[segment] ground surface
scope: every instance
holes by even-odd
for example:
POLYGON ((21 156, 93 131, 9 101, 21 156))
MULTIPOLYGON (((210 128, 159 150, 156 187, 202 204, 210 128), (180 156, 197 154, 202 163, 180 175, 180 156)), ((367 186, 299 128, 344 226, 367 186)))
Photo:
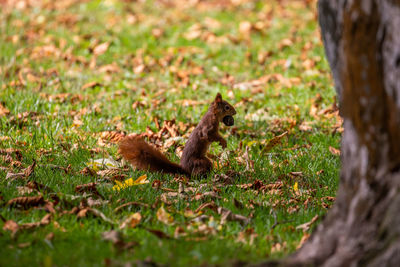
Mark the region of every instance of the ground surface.
POLYGON ((33 265, 55 266, 124 264, 145 261, 168 265, 228 264, 239 260, 256 262, 269 257, 278 258, 295 250, 332 204, 338 184, 339 156, 338 149, 342 128, 334 101, 334 92, 317 25, 314 1, 146 1, 6 1, 0 12, 0 224, 0 265, 9 266, 33 265), (118 156, 116 143, 124 134, 143 133, 176 162, 188 136, 218 91, 238 110, 234 128, 222 127, 222 132, 229 142, 225 152, 215 143, 210 150, 216 169, 207 179, 187 181, 181 178, 135 171, 118 156), (99 159, 109 159, 108 166, 90 162, 99 159))

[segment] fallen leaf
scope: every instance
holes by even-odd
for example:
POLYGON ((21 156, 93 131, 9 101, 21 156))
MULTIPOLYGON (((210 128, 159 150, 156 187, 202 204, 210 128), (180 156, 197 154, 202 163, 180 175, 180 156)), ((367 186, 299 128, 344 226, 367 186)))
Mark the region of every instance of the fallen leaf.
POLYGON ((86 184, 78 185, 75 188, 75 192, 80 193, 85 193, 83 192, 92 193, 95 195, 100 196, 100 195, 96 187, 97 185, 97 183, 95 182, 94 182, 86 184))
POLYGON ((17 190, 19 195, 24 195, 29 194, 35 191, 31 188, 26 186, 17 186, 16 188, 17 190))
POLYGON ((179 226, 178 225, 175 229, 174 234, 174 238, 179 238, 185 236, 187 236, 187 233, 186 233, 184 228, 179 226))
POLYGON ((31 229, 36 228, 40 226, 44 226, 49 224, 51 220, 51 214, 47 214, 40 220, 42 221, 29 223, 20 224, 19 227, 21 229, 31 229))
POLYGON ((100 211, 96 209, 92 208, 85 208, 78 211, 77 217, 80 218, 86 217, 88 213, 95 215, 93 216, 101 218, 104 221, 111 224, 115 224, 116 223, 107 217, 100 211))
POLYGON ((319 216, 317 215, 316 215, 311 219, 312 220, 308 222, 297 226, 296 229, 296 230, 300 230, 300 228, 304 232, 310 229, 311 226, 318 220, 319 216))
POLYGON ((121 167, 121 164, 111 158, 100 158, 102 159, 93 160, 89 161, 86 165, 90 168, 95 171, 97 171, 101 168, 105 168, 110 169, 117 168, 121 167))
POLYGON ((252 24, 248 21, 242 21, 241 23, 240 21, 239 28, 239 32, 244 35, 248 35, 250 32, 252 28, 252 24))
POLYGON ((23 172, 17 173, 8 172, 6 176, 6 180, 12 180, 25 179, 30 177, 34 172, 35 166, 36 166, 36 162, 37 161, 33 160, 33 163, 22 171, 23 172))
POLYGON ((19 230, 19 226, 18 225, 15 221, 11 220, 7 220, 4 224, 3 226, 3 230, 5 231, 9 231, 13 234, 11 235, 15 235, 15 233, 19 230))
POLYGON ((116 144, 126 136, 125 133, 118 131, 105 131, 99 133, 100 138, 99 136, 98 142, 99 146, 106 146, 111 143, 112 144, 116 144))
POLYGON ((28 247, 33 243, 29 242, 24 242, 26 243, 21 243, 17 245, 19 249, 20 248, 24 248, 28 247))
POLYGON ((147 180, 147 175, 145 174, 136 179, 135 181, 131 178, 128 179, 123 182, 122 183, 116 180, 115 182, 116 184, 113 188, 114 191, 117 190, 119 191, 128 187, 145 184, 149 183, 149 180, 147 180))
POLYGON ((91 197, 90 196, 87 200, 87 205, 90 207, 100 206, 108 204, 110 201, 108 200, 94 199, 91 197))
POLYGON ((98 82, 92 81, 94 82, 89 82, 85 84, 81 87, 81 90, 84 90, 89 88, 93 88, 99 86, 103 85, 102 84, 98 82))
POLYGON ((110 43, 107 42, 100 44, 93 48, 93 54, 96 56, 98 56, 105 53, 108 50, 109 44, 110 43))
POLYGON ((310 235, 309 233, 305 232, 304 232, 299 244, 298 245, 296 248, 298 249, 301 248, 304 243, 309 239, 310 235))
POLYGON ((284 136, 285 136, 289 133, 286 131, 280 135, 276 136, 269 140, 265 147, 263 148, 262 152, 264 153, 269 152, 272 148, 281 143, 282 140, 284 136))
POLYGON ((220 199, 222 198, 216 193, 217 192, 211 191, 209 192, 199 193, 195 195, 194 200, 198 200, 196 201, 202 200, 209 197, 209 198, 220 199))
POLYGON ((135 213, 131 215, 122 222, 119 227, 121 228, 119 229, 123 229, 127 227, 131 228, 135 228, 140 222, 142 218, 141 214, 138 212, 135 213))
POLYGON ((227 209, 222 207, 218 207, 218 214, 222 215, 221 216, 221 225, 225 224, 227 220, 228 221, 237 221, 241 223, 243 225, 247 225, 250 221, 250 219, 244 216, 232 213, 231 211, 227 209))
POLYGON ((279 243, 275 243, 271 248, 271 253, 274 253, 282 251, 285 247, 286 249, 286 241, 281 244, 279 243))
POLYGON ((216 211, 217 209, 217 207, 215 203, 213 202, 207 202, 209 203, 204 203, 199 206, 199 207, 193 212, 198 213, 203 210, 203 209, 208 208, 212 209, 216 211))
POLYGON ((14 180, 23 179, 25 178, 25 174, 23 172, 19 173, 16 173, 8 172, 5 179, 8 180, 14 180))
POLYGON ((7 108, 2 105, 2 103, 0 103, 0 117, 8 115, 10 112, 7 108))
POLYGON ((113 230, 105 232, 103 232, 102 235, 103 240, 109 241, 115 244, 119 242, 121 242, 122 238, 121 233, 117 231, 113 230))
POLYGON ((12 199, 8 201, 7 205, 12 206, 16 206, 21 207, 25 209, 41 205, 45 203, 43 196, 34 196, 30 197, 19 197, 12 199))
POLYGON ((165 224, 170 225, 174 223, 174 218, 165 210, 163 206, 162 206, 157 210, 156 215, 158 220, 165 224))
POLYGON ((152 229, 145 228, 147 231, 155 235, 159 238, 164 239, 171 239, 173 238, 169 235, 160 230, 152 229))
POLYGON ((239 232, 238 236, 236 240, 236 242, 239 242, 245 244, 253 245, 255 238, 259 235, 254 232, 254 228, 249 228, 243 231, 239 232))
POLYGON ((295 183, 293 187, 293 191, 297 192, 299 190, 298 187, 298 182, 295 182, 295 183))
POLYGON ((329 151, 334 155, 340 155, 341 151, 340 153, 340 150, 335 148, 331 146, 329 146, 329 151))
POLYGON ((33 159, 33 163, 24 170, 24 172, 25 178, 29 178, 34 172, 35 167, 36 165, 36 161, 34 160, 33 159))
POLYGON ((109 241, 115 246, 119 249, 128 249, 133 247, 134 246, 138 245, 138 243, 134 241, 129 242, 125 242, 123 239, 122 235, 120 232, 113 230, 109 230, 111 231, 103 232, 102 235, 103 240, 108 241, 109 241))

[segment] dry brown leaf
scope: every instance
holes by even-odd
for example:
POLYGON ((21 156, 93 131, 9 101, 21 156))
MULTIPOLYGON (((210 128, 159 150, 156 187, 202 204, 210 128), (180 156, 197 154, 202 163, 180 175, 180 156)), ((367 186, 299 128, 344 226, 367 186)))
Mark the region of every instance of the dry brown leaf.
POLYGON ((19 226, 20 229, 31 229, 36 228, 40 226, 44 226, 49 224, 51 220, 51 214, 47 214, 40 220, 42 221, 37 222, 21 224, 19 226))
POLYGON ((119 227, 121 228, 119 229, 123 229, 127 227, 131 228, 135 228, 140 222, 142 218, 141 214, 138 212, 135 213, 131 215, 122 222, 119 227))
POLYGON ((106 42, 101 44, 100 44, 94 47, 93 50, 93 54, 96 56, 98 56, 105 53, 108 50, 109 44, 110 43, 106 42))
POLYGON ((176 100, 175 103, 186 107, 189 106, 203 105, 207 103, 206 101, 198 101, 190 99, 182 99, 184 100, 178 99, 180 100, 176 100))
POLYGON ((282 139, 289 133, 287 131, 279 135, 274 137, 268 141, 268 142, 262 151, 264 153, 269 152, 272 148, 281 143, 282 139))
POLYGON ((86 184, 78 185, 75 188, 75 192, 79 193, 83 193, 85 192, 90 193, 94 193, 95 195, 99 195, 99 193, 96 187, 97 185, 97 183, 95 182, 94 182, 86 184))
POLYGON ((158 220, 163 223, 168 225, 172 225, 174 222, 174 218, 165 210, 163 206, 162 206, 157 210, 156 215, 158 220))
POLYGON ((5 179, 8 180, 14 180, 23 179, 25 178, 25 174, 23 172, 19 173, 16 173, 8 172, 5 179))
POLYGON ((179 226, 178 225, 175 229, 174 234, 174 238, 178 238, 182 237, 187 236, 187 233, 186 233, 184 228, 179 226))
POLYGON ((194 199, 198 201, 201 200, 202 200, 209 197, 210 198, 217 199, 221 199, 221 198, 217 193, 213 191, 208 191, 210 192, 199 193, 194 196, 194 199))
POLYGON ((172 237, 171 236, 167 234, 162 231, 154 229, 151 229, 145 228, 147 231, 155 235, 159 238, 164 239, 172 239, 172 237))
POLYGON ((81 90, 83 90, 96 87, 97 86, 102 86, 102 84, 98 82, 92 81, 94 82, 89 82, 85 84, 81 87, 81 90))
POLYGON ((296 248, 298 249, 301 248, 304 243, 309 239, 310 235, 309 233, 305 232, 304 232, 299 244, 298 245, 296 248))
POLYGON ((254 232, 254 228, 249 228, 243 231, 239 232, 238 236, 236 240, 236 242, 239 242, 245 244, 253 245, 255 238, 259 235, 254 232))
POLYGON ((8 201, 7 205, 21 207, 25 209, 41 205, 45 203, 43 196, 34 196, 30 197, 19 197, 12 199, 8 201))
POLYGON ((313 129, 311 125, 310 127, 311 122, 309 122, 303 121, 299 126, 299 130, 302 131, 311 131, 313 129))
POLYGON ((164 32, 164 30, 160 28, 153 28, 151 32, 152 32, 152 35, 156 38, 161 38, 159 37, 163 36, 164 32))
POLYGON ((96 209, 92 208, 85 208, 78 211, 77 217, 80 218, 86 217, 89 213, 95 215, 93 216, 101 218, 104 221, 111 224, 115 224, 115 222, 110 219, 103 214, 103 213, 96 209))
POLYGON ((79 173, 84 175, 91 176, 95 176, 96 174, 96 172, 90 168, 88 167, 86 167, 82 169, 79 173))
POLYGON ((8 115, 10 112, 1 102, 0 105, 0 117, 8 115))
POLYGON ((134 241, 129 242, 125 242, 120 232, 113 230, 110 231, 101 233, 103 234, 102 235, 103 240, 108 241, 109 241, 115 246, 119 249, 129 249, 133 247, 134 246, 138 245, 138 243, 134 241))
POLYGON ((29 194, 35 191, 31 188, 26 186, 17 186, 16 188, 18 192, 18 194, 22 196, 23 195, 29 194))
POLYGON ((118 131, 105 131, 99 133, 99 138, 98 143, 103 146, 108 143, 117 143, 121 140, 126 136, 125 133, 118 131))
POLYGON ((102 236, 103 240, 110 241, 114 244, 121 242, 122 238, 121 233, 117 231, 113 230, 110 231, 104 232, 103 231, 102 236))
POLYGON ((29 242, 24 242, 26 243, 20 243, 16 246, 19 248, 24 248, 28 247, 33 243, 29 242))
POLYGON ((340 155, 341 151, 340 153, 340 150, 335 148, 331 146, 329 146, 329 151, 334 155, 340 155))
POLYGON ((199 207, 193 212, 198 213, 203 210, 203 209, 208 208, 212 209, 216 211, 217 209, 217 207, 215 203, 213 202, 206 202, 208 203, 204 203, 199 206, 199 207))
POLYGON ((311 226, 318 220, 319 216, 317 215, 316 215, 311 219, 312 220, 308 222, 297 226, 296 229, 296 230, 300 230, 300 229, 304 231, 302 232, 305 232, 310 229, 311 226))
POLYGON ((102 206, 107 204, 111 201, 108 200, 94 199, 91 197, 90 196, 87 200, 87 205, 90 207, 102 206))
POLYGON ((241 223, 243 225, 247 225, 250 221, 250 219, 244 216, 237 214, 232 213, 231 211, 227 209, 222 207, 218 207, 217 211, 221 216, 221 225, 225 224, 227 220, 228 221, 237 221, 241 223))
POLYGON ((24 172, 16 173, 8 172, 6 176, 6 180, 12 180, 25 179, 30 177, 34 172, 35 167, 36 165, 36 161, 34 160, 33 159, 33 163, 29 166, 22 171, 24 172))
POLYGON ((239 32, 244 35, 246 35, 250 34, 252 28, 252 24, 248 21, 243 21, 239 23, 239 32))
POLYGON ((111 64, 104 65, 98 68, 98 72, 103 73, 119 73, 121 70, 118 65, 114 62, 111 64))
POLYGON ((279 252, 286 248, 287 243, 286 242, 285 240, 282 244, 278 243, 276 243, 272 246, 271 251, 271 253, 274 253, 279 252))
POLYGON ((26 186, 33 189, 37 191, 44 191, 48 193, 54 192, 51 188, 45 185, 32 180, 33 181, 29 181, 26 186))
POLYGON ((35 167, 36 165, 36 161, 34 160, 33 159, 33 163, 24 170, 24 172, 25 178, 29 178, 34 172, 35 167))
POLYGON ((9 231, 13 234, 11 235, 15 235, 15 233, 19 230, 19 226, 15 221, 11 220, 7 220, 4 224, 3 226, 3 230, 5 231, 9 231))

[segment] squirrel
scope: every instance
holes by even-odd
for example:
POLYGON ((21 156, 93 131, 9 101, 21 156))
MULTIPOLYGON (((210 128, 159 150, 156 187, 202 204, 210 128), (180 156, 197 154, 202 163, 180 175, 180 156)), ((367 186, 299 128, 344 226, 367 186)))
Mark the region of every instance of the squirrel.
POLYGON ((186 176, 206 176, 212 169, 212 163, 206 156, 209 145, 213 142, 219 142, 222 148, 226 148, 227 144, 226 140, 219 134, 219 123, 222 122, 227 126, 231 126, 235 123, 232 116, 236 114, 234 107, 224 100, 219 92, 206 113, 191 134, 184 148, 180 162, 180 164, 173 163, 164 155, 158 150, 144 141, 140 136, 128 136, 122 139, 119 144, 119 148, 118 152, 127 160, 138 169, 173 174, 182 174, 186 176))

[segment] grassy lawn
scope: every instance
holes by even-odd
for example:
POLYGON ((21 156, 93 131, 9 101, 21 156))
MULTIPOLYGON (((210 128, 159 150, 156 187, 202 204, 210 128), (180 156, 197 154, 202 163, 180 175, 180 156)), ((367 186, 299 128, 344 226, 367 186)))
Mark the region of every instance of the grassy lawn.
POLYGON ((237 261, 257 262, 270 258, 280 258, 294 251, 321 220, 333 203, 337 188, 340 164, 338 150, 342 129, 334 99, 335 94, 316 19, 316 1, 85 1, 61 0, 33 2, 16 1, 0 9, 0 266, 42 266, 122 265, 126 263, 152 262, 162 265, 182 266, 195 265, 228 265, 237 261), (229 143, 225 151, 215 143, 209 151, 215 164, 215 172, 200 180, 136 171, 117 154, 117 142, 124 134, 143 133, 173 160, 177 161, 188 136, 218 92, 236 108, 235 127, 222 127, 221 131, 229 143), (146 182, 117 189, 115 185, 131 178, 135 180, 143 175, 146 182), (92 163, 99 159, 109 159, 111 163, 106 166, 92 163), (296 227, 314 219, 315 223, 303 227, 296 227))

